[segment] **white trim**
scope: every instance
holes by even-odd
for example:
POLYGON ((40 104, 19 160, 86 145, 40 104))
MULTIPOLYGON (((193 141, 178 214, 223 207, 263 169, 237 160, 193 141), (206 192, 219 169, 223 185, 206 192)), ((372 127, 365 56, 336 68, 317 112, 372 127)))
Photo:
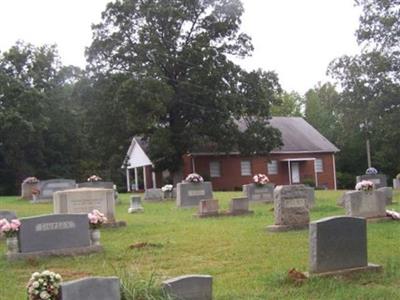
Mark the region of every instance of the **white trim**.
POLYGON ((316 158, 289 158, 287 159, 281 159, 280 161, 286 162, 297 161, 310 161, 314 160, 315 162, 316 158))
POLYGON ((315 181, 315 187, 318 187, 318 175, 316 171, 316 159, 314 159, 314 167, 315 181))
POLYGON ((288 161, 288 171, 289 181, 289 185, 293 184, 292 183, 292 179, 291 168, 291 163, 292 162, 288 161))
POLYGON ((130 176, 129 172, 130 173, 128 168, 126 168, 126 177, 127 191, 129 192, 131 191, 130 182, 130 176))
MULTIPOLYGON (((154 171, 152 171, 152 178, 153 184, 153 188, 156 188, 156 175, 154 171)), ((153 168, 155 167, 153 166, 152 166, 153 168)))
POLYGON ((192 173, 195 173, 196 172, 195 163, 195 158, 193 155, 191 159, 192 165, 192 173))
POLYGON ((332 154, 333 166, 333 173, 334 177, 333 175, 334 181, 334 190, 337 190, 337 184, 336 171, 336 167, 335 156, 336 155, 332 154))
POLYGON ((138 184, 138 171, 136 167, 134 168, 135 180, 135 191, 137 191, 139 189, 138 184))
POLYGON ((143 168, 143 172, 144 184, 144 189, 146 192, 147 188, 147 184, 146 171, 146 166, 141 167, 143 168))
MULTIPOLYGON (((317 154, 326 153, 335 153, 340 152, 340 150, 336 151, 327 151, 321 150, 323 151, 271 151, 269 154, 279 155, 280 154, 306 154, 319 153, 317 154)), ((234 155, 241 155, 241 153, 237 151, 233 151, 235 152, 201 152, 191 153, 187 155, 189 156, 215 156, 234 155)), ((260 154, 261 156, 263 155, 267 156, 268 154, 260 154)))

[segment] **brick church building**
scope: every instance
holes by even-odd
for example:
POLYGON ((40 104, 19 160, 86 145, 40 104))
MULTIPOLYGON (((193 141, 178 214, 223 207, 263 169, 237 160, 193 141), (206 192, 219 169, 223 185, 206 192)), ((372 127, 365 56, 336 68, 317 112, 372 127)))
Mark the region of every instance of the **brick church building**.
MULTIPOLYGON (((316 186, 329 189, 336 189, 336 178, 335 155, 339 150, 313 127, 302 118, 298 117, 273 117, 270 121, 271 126, 280 130, 283 144, 281 148, 271 151, 269 155, 261 156, 244 156, 237 152, 226 153, 198 152, 189 153, 183 156, 183 170, 179 177, 184 178, 189 174, 195 172, 210 180, 214 190, 231 190, 240 189, 243 184, 251 183, 253 174, 265 173, 274 184, 281 185, 313 182, 316 186)), ((127 154, 127 185, 131 187, 130 181, 131 171, 134 170, 135 183, 132 189, 139 189, 138 182, 138 177, 142 175, 143 189, 161 186, 163 174, 152 172, 152 163, 146 153, 146 144, 139 137, 134 137, 127 154)))

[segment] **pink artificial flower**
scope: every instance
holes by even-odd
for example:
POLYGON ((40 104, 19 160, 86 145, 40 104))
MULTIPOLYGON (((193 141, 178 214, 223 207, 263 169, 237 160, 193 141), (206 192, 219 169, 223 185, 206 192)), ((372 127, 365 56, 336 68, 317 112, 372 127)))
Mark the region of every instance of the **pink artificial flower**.
POLYGON ((10 223, 7 222, 7 223, 3 225, 1 229, 3 232, 7 232, 11 230, 11 226, 10 223))

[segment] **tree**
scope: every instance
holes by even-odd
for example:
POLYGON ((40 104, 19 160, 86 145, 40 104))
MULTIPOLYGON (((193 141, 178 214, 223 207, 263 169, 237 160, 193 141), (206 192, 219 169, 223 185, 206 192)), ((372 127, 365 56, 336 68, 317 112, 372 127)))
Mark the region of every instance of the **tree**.
MULTIPOLYGON (((329 73, 340 83, 342 90, 339 106, 343 114, 342 122, 347 132, 359 130, 360 125, 369 129, 363 133, 371 140, 373 164, 384 172, 393 175, 397 173, 400 168, 400 157, 394 153, 399 147, 400 130, 393 120, 400 119, 400 87, 399 74, 400 60, 398 44, 400 36, 400 23, 399 19, 400 3, 396 0, 379 1, 375 0, 360 0, 355 3, 362 7, 363 12, 360 21, 360 26, 357 32, 357 38, 364 51, 360 54, 353 56, 344 56, 332 62, 329 68, 329 73)), ((359 150, 360 153, 365 152, 364 148, 359 150)))
POLYGON ((283 92, 277 103, 271 107, 271 114, 274 116, 287 116, 302 117, 303 115, 302 111, 302 107, 304 103, 304 100, 301 95, 300 95, 296 92, 293 91, 289 93, 287 92, 283 92))
POLYGON ((3 184, 0 188, 0 193, 14 193, 21 180, 27 176, 50 177, 70 175, 76 171, 76 160, 79 150, 79 123, 73 113, 73 104, 70 100, 71 89, 71 80, 76 77, 77 69, 70 67, 62 67, 59 62, 55 46, 34 47, 30 44, 19 42, 0 56, 0 180, 3 184))
POLYGON ((105 99, 103 106, 113 106, 117 103, 123 103, 123 109, 129 113, 124 115, 125 132, 143 136, 148 139, 151 159, 159 170, 168 169, 175 172, 179 169, 182 155, 205 145, 210 149, 217 151, 230 151, 235 148, 245 153, 266 153, 280 145, 280 133, 268 125, 271 103, 276 102, 280 89, 276 73, 260 71, 246 72, 229 60, 231 55, 246 56, 252 51, 252 45, 249 36, 239 32, 240 20, 243 8, 239 0, 155 0, 125 0, 109 3, 102 15, 101 23, 93 26, 94 38, 91 46, 87 50, 87 57, 94 77, 109 80, 120 79, 111 98, 105 99), (237 120, 244 120, 247 128, 239 128, 237 120))

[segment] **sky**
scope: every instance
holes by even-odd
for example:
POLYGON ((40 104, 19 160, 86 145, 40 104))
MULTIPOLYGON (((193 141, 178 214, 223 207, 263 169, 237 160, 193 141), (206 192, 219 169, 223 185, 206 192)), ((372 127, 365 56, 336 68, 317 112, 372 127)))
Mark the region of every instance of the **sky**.
MULTIPOLYGON (((253 45, 255 49, 252 56, 244 59, 234 60, 247 70, 260 68, 266 71, 275 71, 278 75, 282 87, 287 91, 295 91, 303 94, 319 82, 325 82, 330 79, 326 76, 327 67, 332 60, 343 55, 353 55, 359 52, 354 33, 358 26, 358 21, 360 14, 360 9, 354 6, 352 0, 242 0, 245 10, 242 20, 242 30, 252 37, 253 45)), ((19 39, 37 46, 48 44, 57 44, 60 56, 64 65, 85 66, 84 48, 90 45, 92 38, 91 24, 101 21, 101 14, 109 0, 0 0, 0 51, 6 51, 19 39)))

